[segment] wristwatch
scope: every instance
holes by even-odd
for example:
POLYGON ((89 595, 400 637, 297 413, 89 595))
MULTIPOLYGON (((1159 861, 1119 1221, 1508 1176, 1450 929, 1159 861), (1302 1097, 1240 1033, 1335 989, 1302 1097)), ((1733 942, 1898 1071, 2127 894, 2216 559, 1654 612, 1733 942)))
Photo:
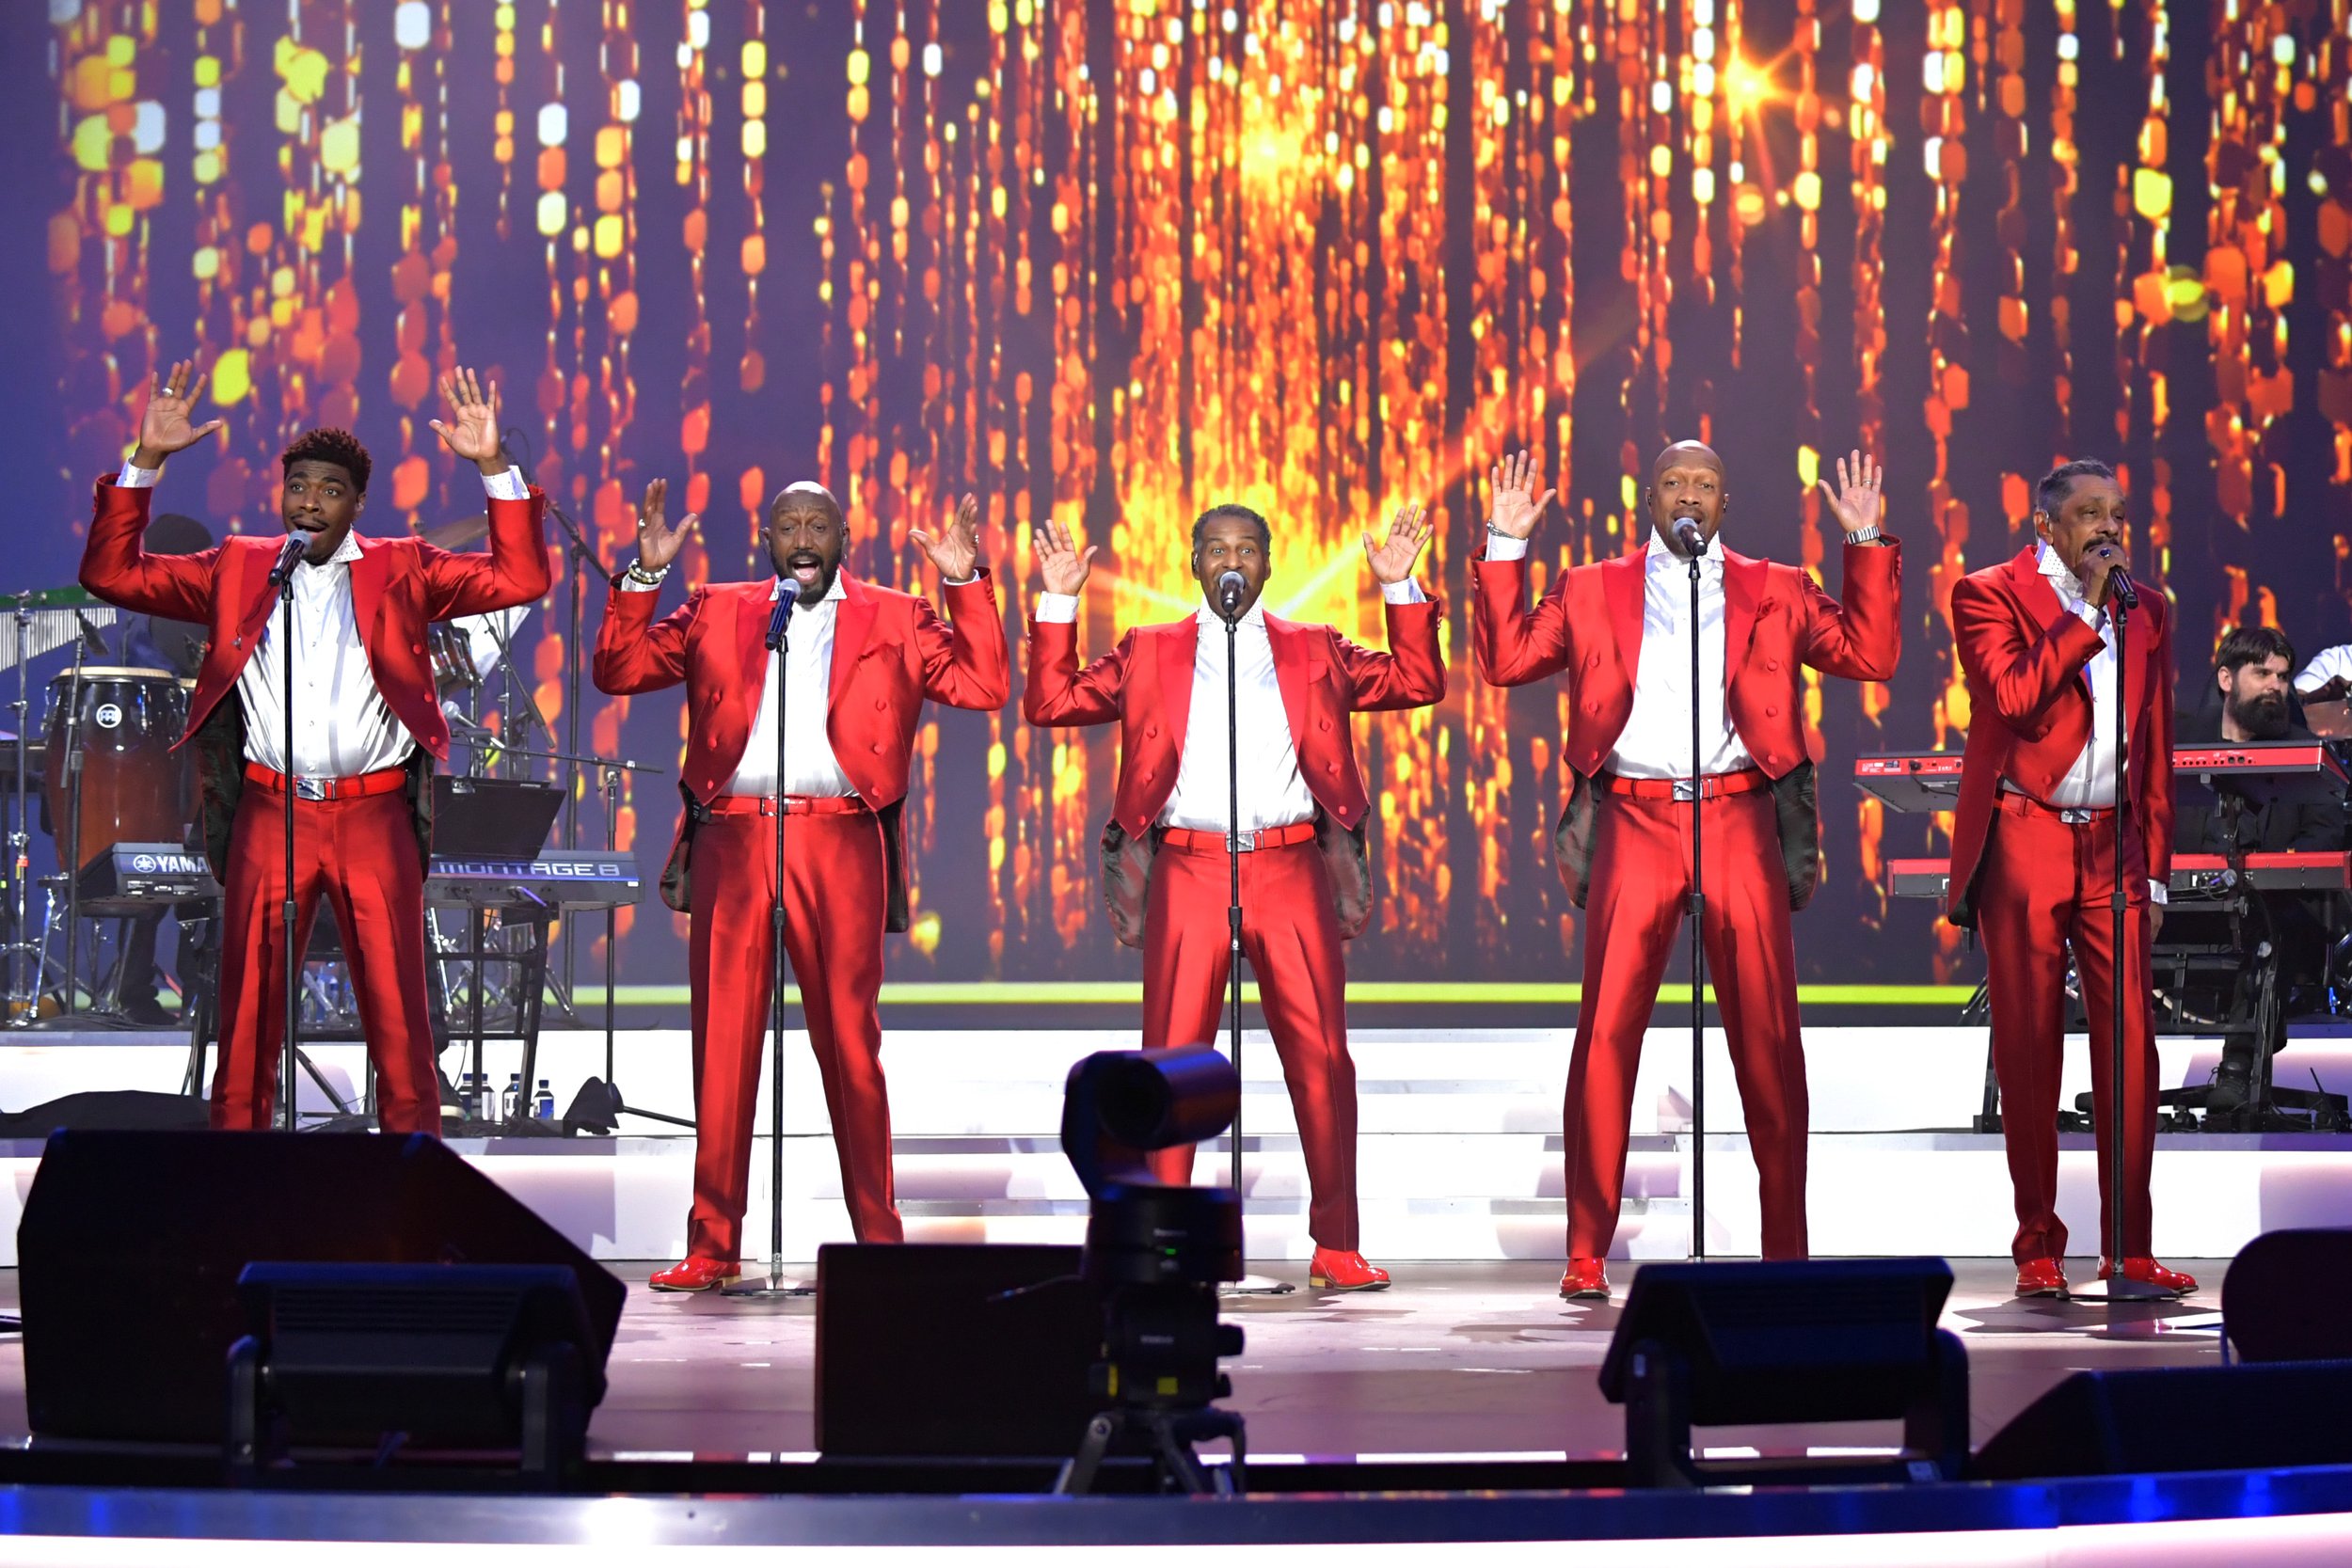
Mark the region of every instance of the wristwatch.
POLYGON ((1845 542, 1850 545, 1865 544, 1876 541, 1882 538, 1882 529, 1875 523, 1861 531, 1845 534, 1845 542))

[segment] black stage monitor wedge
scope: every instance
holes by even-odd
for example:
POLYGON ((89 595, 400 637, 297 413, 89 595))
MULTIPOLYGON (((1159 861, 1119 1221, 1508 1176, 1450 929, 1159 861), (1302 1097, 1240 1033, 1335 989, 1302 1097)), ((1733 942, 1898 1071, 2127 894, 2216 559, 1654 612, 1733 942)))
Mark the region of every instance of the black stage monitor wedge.
POLYGON ((2229 1266, 2220 1290, 2225 1338, 2241 1362, 2352 1360, 2352 1317, 2343 1306, 2352 1295, 2352 1228, 2304 1228, 2269 1231, 2248 1243, 2229 1266))
POLYGON ((816 1345, 815 1426, 817 1449, 827 1458, 999 1457, 1066 1458, 1076 1449, 1103 1400, 1088 1380, 1103 1334, 1099 1291, 1080 1280, 1081 1249, 1047 1245, 833 1244, 818 1249, 816 1345))
MULTIPOLYGON (((1768 1479, 1759 1465, 1732 1470, 1693 1457, 1691 1427, 1901 1419, 1905 1451, 1885 1469, 1918 1480, 1956 1477, 1967 1458, 1968 1384, 1965 1354, 1957 1338, 1936 1326, 1953 1277, 1942 1259, 1913 1259, 1645 1264, 1636 1275, 1598 1377, 1606 1398, 1626 1406, 1628 1463, 1634 1485, 1678 1486, 1768 1479)), ((1791 1479, 1803 1479, 1804 1465, 1783 1465, 1791 1479)))
POLYGON ((2352 1424, 2343 1414, 2352 1406, 2352 1362, 2331 1361, 2075 1372, 2042 1396, 1984 1444, 1969 1468, 1973 1480, 2011 1481, 2185 1471, 2254 1469, 2352 1463, 2352 1424))
POLYGON ((626 1287, 546 1223, 435 1138, 358 1134, 66 1131, 51 1137, 28 1196, 18 1233, 28 1422, 37 1438, 217 1445, 223 1440, 228 1352, 248 1327, 236 1282, 251 1262, 558 1264, 576 1275, 593 1342, 584 1347, 600 1380, 620 1316, 626 1287))

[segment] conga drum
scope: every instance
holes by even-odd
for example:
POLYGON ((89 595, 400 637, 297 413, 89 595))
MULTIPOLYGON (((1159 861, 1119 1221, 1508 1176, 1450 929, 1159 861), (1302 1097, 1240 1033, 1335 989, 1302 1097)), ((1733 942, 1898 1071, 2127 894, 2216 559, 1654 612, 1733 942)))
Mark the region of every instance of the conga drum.
POLYGON ((78 673, 62 672, 52 679, 46 730, 49 765, 43 783, 43 801, 52 832, 62 853, 74 832, 73 782, 77 776, 80 804, 78 854, 84 866, 116 843, 183 843, 191 813, 188 767, 171 750, 184 727, 188 694, 169 672, 134 667, 86 667, 78 673), (78 775, 68 767, 68 717, 78 712, 78 775))

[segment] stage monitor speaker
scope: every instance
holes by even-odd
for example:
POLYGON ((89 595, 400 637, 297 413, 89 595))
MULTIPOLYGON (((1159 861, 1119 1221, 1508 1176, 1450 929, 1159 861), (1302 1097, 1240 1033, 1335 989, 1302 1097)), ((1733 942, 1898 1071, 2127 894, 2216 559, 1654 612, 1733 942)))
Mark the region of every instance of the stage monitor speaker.
POLYGON ((2252 1239, 2231 1262, 2220 1291, 2224 1336, 2239 1361, 2253 1363, 2352 1359, 2352 1317, 2343 1305, 2352 1298, 2352 1228, 2306 1228, 2270 1231, 2252 1239))
POLYGON ((609 1356, 626 1291, 620 1281, 436 1138, 362 1134, 67 1132, 51 1137, 26 1200, 19 1230, 27 1417, 35 1436, 119 1442, 217 1444, 224 1438, 228 1352, 247 1327, 236 1291, 239 1275, 252 1262, 561 1264, 577 1275, 594 1342, 584 1348, 600 1370, 609 1356))
POLYGON ((1969 1467, 1972 1480, 2010 1481, 2181 1471, 2249 1469, 2352 1463, 2352 1425, 2343 1415, 2352 1404, 2352 1362, 2336 1361, 2075 1372, 2036 1400, 1983 1446, 1969 1467))
MULTIPOLYGON (((1884 1468, 1917 1480, 1956 1476, 1967 1460, 1967 1357, 1957 1338, 1936 1326, 1953 1277, 1941 1258, 1908 1259, 1645 1264, 1636 1275, 1598 1377, 1606 1398, 1626 1406, 1628 1463, 1634 1485, 1693 1485, 1765 1479, 1754 1465, 1738 1474, 1693 1456, 1692 1427, 1902 1419, 1905 1434, 1903 1453, 1884 1468)), ((1805 1466, 1788 1466, 1793 1481, 1805 1466)))
POLYGON ((820 1247, 818 1267, 816 1443, 825 1458, 1067 1457, 1076 1451, 1104 1397, 1089 1386, 1089 1369, 1099 1357, 1102 1325, 1100 1297, 1080 1276, 1081 1249, 1068 1246, 946 1244, 835 1245, 820 1247))

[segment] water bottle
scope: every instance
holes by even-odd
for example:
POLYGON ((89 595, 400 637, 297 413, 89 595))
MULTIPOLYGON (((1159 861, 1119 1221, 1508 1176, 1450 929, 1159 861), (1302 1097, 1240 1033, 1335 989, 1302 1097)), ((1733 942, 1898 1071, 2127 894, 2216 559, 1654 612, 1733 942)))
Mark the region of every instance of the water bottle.
POLYGON ((511 1122, 516 1119, 524 1091, 520 1072, 511 1074, 509 1084, 502 1095, 501 1102, 501 1121, 511 1122))
POLYGON ((458 1105, 460 1119, 472 1121, 478 1114, 480 1087, 478 1074, 469 1070, 461 1073, 458 1088, 458 1105))
POLYGON ((534 1102, 534 1115, 537 1119, 552 1121, 556 1117, 555 1101, 548 1079, 541 1077, 538 1081, 534 1102))

